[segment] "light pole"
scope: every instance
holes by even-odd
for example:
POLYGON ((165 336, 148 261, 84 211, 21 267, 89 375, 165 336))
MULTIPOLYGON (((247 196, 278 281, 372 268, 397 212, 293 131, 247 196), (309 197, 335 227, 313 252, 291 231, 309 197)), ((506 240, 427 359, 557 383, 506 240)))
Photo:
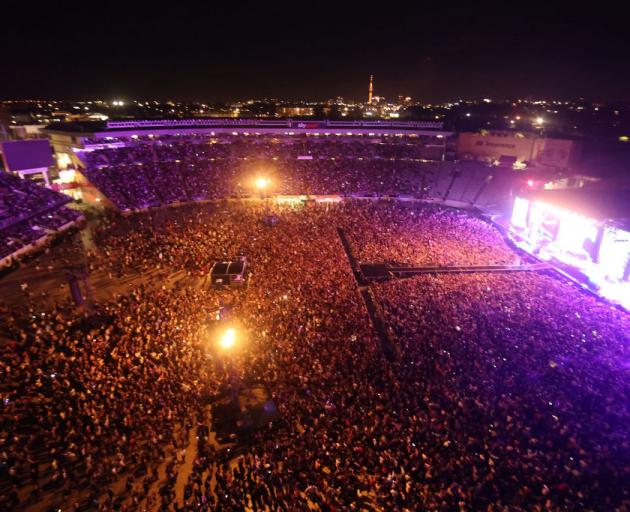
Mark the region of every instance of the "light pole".
POLYGON ((219 340, 219 343, 222 349, 227 350, 231 349, 234 345, 236 340, 236 332, 234 328, 228 328, 222 335, 219 340))
POLYGON ((265 192, 268 188, 271 182, 270 178, 264 177, 258 177, 255 181, 255 188, 259 191, 261 200, 262 198, 263 200, 265 196, 265 192))
POLYGON ((240 411, 240 405, 238 399, 239 385, 237 372, 230 357, 230 355, 233 351, 237 341, 237 333, 235 328, 229 327, 220 335, 218 342, 219 346, 223 353, 223 359, 224 365, 230 385, 230 403, 235 410, 240 411))

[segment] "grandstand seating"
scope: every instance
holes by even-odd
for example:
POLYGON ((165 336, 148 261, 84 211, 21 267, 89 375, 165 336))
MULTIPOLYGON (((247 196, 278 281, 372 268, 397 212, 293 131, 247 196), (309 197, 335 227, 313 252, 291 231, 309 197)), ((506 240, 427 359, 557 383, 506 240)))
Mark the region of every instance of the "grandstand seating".
POLYGON ((64 206, 70 198, 39 185, 30 180, 25 180, 8 173, 0 173, 0 261, 6 260, 18 251, 46 237, 65 225, 79 219, 79 213, 64 206))
POLYGON ((505 197, 511 182, 511 171, 491 168, 478 163, 442 162, 442 148, 421 137, 332 137, 282 136, 216 137, 196 134, 182 136, 119 138, 113 143, 120 147, 97 146, 81 156, 85 165, 84 174, 112 203, 122 210, 133 210, 185 201, 211 199, 228 196, 248 196, 255 192, 250 185, 252 177, 261 173, 272 175, 273 193, 284 194, 405 195, 486 205, 496 203, 499 197, 505 197))

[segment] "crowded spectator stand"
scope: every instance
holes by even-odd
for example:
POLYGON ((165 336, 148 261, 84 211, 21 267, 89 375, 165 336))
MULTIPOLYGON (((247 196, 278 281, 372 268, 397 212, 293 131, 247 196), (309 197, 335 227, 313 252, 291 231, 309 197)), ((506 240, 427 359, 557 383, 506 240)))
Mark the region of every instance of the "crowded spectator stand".
POLYGON ((72 226, 82 219, 82 215, 78 212, 64 206, 70 202, 70 198, 39 185, 28 179, 22 179, 6 172, 0 172, 0 267, 12 264, 18 255, 34 248, 51 239, 56 232, 65 230, 72 226))

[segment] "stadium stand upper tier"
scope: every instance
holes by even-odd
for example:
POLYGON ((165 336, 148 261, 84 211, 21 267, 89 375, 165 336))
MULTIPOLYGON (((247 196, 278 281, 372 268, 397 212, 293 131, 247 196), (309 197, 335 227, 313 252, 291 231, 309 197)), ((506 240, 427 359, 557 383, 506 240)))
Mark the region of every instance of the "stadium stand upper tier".
POLYGON ((14 175, 4 172, 0 172, 0 265, 4 263, 19 251, 43 239, 78 220, 81 216, 78 212, 64 207, 71 199, 64 195, 43 187, 30 180, 22 179, 14 175))

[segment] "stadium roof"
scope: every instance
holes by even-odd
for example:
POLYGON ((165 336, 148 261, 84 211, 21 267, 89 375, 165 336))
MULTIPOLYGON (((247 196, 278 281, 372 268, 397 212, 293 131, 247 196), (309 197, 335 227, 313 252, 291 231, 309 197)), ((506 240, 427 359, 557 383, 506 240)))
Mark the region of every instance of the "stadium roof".
POLYGON ((74 122, 61 122, 50 124, 45 127, 45 131, 53 131, 75 133, 90 133, 107 130, 107 124, 103 121, 76 121, 74 122))
POLYGON ((626 225, 630 223, 630 189, 618 190, 565 189, 542 190, 529 193, 526 197, 531 199, 562 208, 567 209, 596 220, 614 220, 626 225))
POLYGON ((45 131, 52 133, 62 133, 87 136, 126 135, 130 133, 147 132, 159 133, 176 130, 185 133, 208 130, 255 129, 280 130, 290 129, 296 133, 302 133, 314 130, 370 132, 389 132, 414 133, 432 136, 451 136, 452 132, 443 130, 443 123, 435 121, 361 120, 318 120, 314 119, 302 120, 298 119, 236 118, 195 118, 191 119, 165 119, 102 121, 84 121, 57 123, 46 126, 45 131))

